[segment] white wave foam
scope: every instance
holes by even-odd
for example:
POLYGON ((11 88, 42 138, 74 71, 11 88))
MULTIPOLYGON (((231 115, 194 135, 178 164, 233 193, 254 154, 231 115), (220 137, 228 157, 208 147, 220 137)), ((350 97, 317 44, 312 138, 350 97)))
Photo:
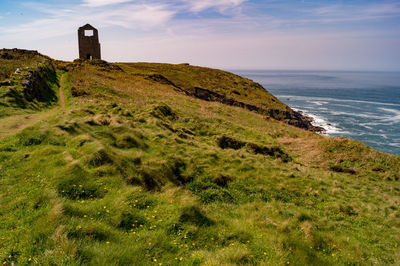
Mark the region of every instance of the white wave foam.
POLYGON ((377 108, 380 110, 385 111, 383 112, 394 114, 392 115, 385 116, 385 118, 381 120, 392 122, 395 123, 396 123, 400 122, 400 110, 388 108, 377 108))
POLYGON ((388 145, 393 147, 400 148, 400 142, 395 142, 397 143, 388 143, 388 145))
POLYGON ((343 112, 335 111, 331 111, 329 112, 333 115, 339 115, 337 116, 344 115, 355 117, 357 117, 371 119, 381 120, 382 118, 382 116, 378 116, 374 114, 370 113, 363 113, 343 112))
POLYGON ((367 129, 372 130, 374 129, 368 125, 370 125, 371 124, 367 123, 360 123, 359 125, 367 129))
POLYGON ((313 113, 306 112, 303 110, 298 109, 296 108, 292 108, 293 110, 298 111, 302 113, 306 116, 311 117, 313 120, 312 124, 315 126, 319 126, 325 129, 326 131, 322 133, 325 135, 336 135, 347 134, 351 134, 350 132, 346 131, 343 130, 337 127, 337 125, 330 123, 321 116, 317 115, 313 113))
POLYGON ((288 98, 291 100, 293 99, 295 100, 299 100, 310 101, 310 100, 319 102, 324 101, 333 102, 331 101, 338 102, 358 103, 372 104, 375 105, 396 106, 400 106, 400 104, 388 103, 379 102, 371 101, 356 100, 344 99, 340 99, 325 97, 310 97, 304 96, 286 95, 276 95, 279 99, 288 98))
POLYGON ((307 102, 312 103, 318 106, 322 106, 329 103, 330 102, 322 101, 309 101, 307 102))

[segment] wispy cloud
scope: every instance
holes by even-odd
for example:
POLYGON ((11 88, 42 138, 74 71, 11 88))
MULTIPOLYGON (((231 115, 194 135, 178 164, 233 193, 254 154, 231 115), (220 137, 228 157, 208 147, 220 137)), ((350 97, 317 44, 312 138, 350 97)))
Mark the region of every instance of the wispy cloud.
POLYGON ((133 3, 152 4, 156 3, 173 4, 182 8, 188 7, 186 8, 193 12, 200 12, 211 8, 215 8, 219 10, 224 10, 236 7, 247 1, 248 0, 178 0, 174 1, 150 0, 143 0, 139 1, 131 0, 83 0, 83 5, 90 7, 97 7, 115 5, 123 3, 133 3))
MULTIPOLYGON (((103 54, 109 60, 146 60, 175 62, 186 61, 202 64, 224 62, 226 66, 239 62, 245 67, 272 64, 283 67, 285 64, 295 66, 294 61, 298 60, 298 66, 306 61, 308 65, 330 63, 339 65, 337 58, 355 67, 357 62, 362 66, 364 61, 384 63, 383 59, 392 62, 400 62, 398 47, 400 40, 400 5, 399 1, 373 0, 361 3, 338 1, 334 5, 319 1, 261 0, 81 0, 76 4, 65 2, 51 5, 38 0, 20 0, 24 5, 24 10, 32 10, 31 19, 25 19, 23 23, 17 21, 9 22, 8 15, 0 20, 0 37, 3 45, 15 47, 28 46, 42 49, 52 57, 70 59, 76 56, 76 31, 79 26, 89 23, 100 29, 103 54)), ((400 63, 390 63, 396 65, 400 68, 400 63)))
POLYGON ((131 2, 133 1, 131 0, 84 0, 84 5, 90 7, 97 7, 109 5, 113 5, 122 3, 131 2))
POLYGON ((30 22, 18 25, 0 28, 3 34, 12 39, 26 39, 28 34, 33 39, 53 38, 59 36, 67 35, 75 32, 77 26, 82 25, 89 22, 95 25, 100 25, 104 28, 112 26, 116 26, 131 29, 147 30, 156 27, 161 27, 173 17, 176 12, 170 9, 165 4, 127 4, 123 6, 117 5, 110 9, 106 8, 96 9, 95 12, 90 8, 81 8, 81 6, 66 8, 53 8, 46 5, 34 6, 38 11, 44 14, 42 18, 34 20, 30 22))
MULTIPOLYGON (((25 5, 43 14, 42 18, 37 19, 30 22, 18 25, 10 26, 2 30, 3 34, 7 34, 9 38, 20 39, 24 39, 28 33, 34 39, 51 38, 72 33, 78 25, 89 22, 99 25, 103 28, 114 26, 143 31, 154 29, 160 30, 164 29, 165 32, 172 32, 171 24, 179 25, 172 20, 177 14, 192 13, 200 12, 209 9, 214 9, 221 13, 228 9, 237 7, 248 0, 178 0, 174 1, 170 0, 165 1, 157 0, 150 1, 148 0, 84 0, 80 5, 54 6, 29 2, 25 5)), ((205 25, 210 25, 206 21, 205 25)), ((182 23, 181 19, 178 23, 182 23)))
POLYGON ((301 9, 303 13, 309 14, 308 16, 299 20, 299 22, 306 23, 330 23, 345 22, 368 21, 374 21, 372 20, 400 17, 400 3, 394 2, 387 3, 384 2, 380 3, 374 3, 363 6, 352 4, 345 5, 341 4, 329 5, 306 9, 301 9))
POLYGON ((216 8, 222 11, 227 9, 230 8, 236 7, 247 1, 248 0, 184 0, 185 4, 186 2, 189 7, 189 10, 193 12, 198 12, 211 8, 216 8))
POLYGON ((400 16, 400 3, 398 2, 394 2, 392 3, 386 3, 374 4, 363 9, 362 11, 367 14, 389 15, 395 15, 400 16))

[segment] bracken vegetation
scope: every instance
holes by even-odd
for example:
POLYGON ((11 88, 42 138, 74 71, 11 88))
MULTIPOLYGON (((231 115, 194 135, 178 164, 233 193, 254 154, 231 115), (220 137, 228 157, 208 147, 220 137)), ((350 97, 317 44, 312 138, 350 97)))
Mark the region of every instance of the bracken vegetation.
MULTIPOLYGON (((250 105, 262 104, 273 111, 287 108, 267 92, 254 85, 255 97, 250 89, 245 96, 242 84, 252 84, 249 80, 224 72, 185 65, 139 64, 110 64, 103 61, 77 61, 72 63, 52 61, 63 84, 66 108, 49 109, 49 115, 31 126, 0 139, 0 262, 5 264, 82 265, 289 265, 341 265, 400 264, 400 222, 400 157, 376 151, 358 142, 343 138, 329 138, 294 127, 258 112, 216 101, 203 100, 181 90, 199 87, 223 94, 250 105), (225 83, 231 77, 233 84, 225 83)), ((53 106, 53 99, 48 99, 49 106, 53 106)), ((49 93, 56 91, 48 86, 49 93)))

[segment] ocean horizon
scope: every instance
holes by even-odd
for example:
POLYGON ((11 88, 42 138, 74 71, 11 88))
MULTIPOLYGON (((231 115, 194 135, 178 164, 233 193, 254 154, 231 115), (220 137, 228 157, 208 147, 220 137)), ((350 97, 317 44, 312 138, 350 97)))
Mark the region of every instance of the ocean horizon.
POLYGON ((344 136, 360 141, 380 151, 400 155, 400 72, 392 71, 340 71, 284 70, 229 70, 234 73, 248 78, 262 84, 264 88, 295 110, 301 111, 314 119, 313 124, 325 128, 327 136, 344 136))

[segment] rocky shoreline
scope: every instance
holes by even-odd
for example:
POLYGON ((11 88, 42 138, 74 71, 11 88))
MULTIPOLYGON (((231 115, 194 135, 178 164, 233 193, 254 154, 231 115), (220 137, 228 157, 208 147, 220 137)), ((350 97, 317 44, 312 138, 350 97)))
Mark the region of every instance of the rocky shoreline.
POLYGON ((287 119, 289 120, 285 121, 290 125, 291 125, 310 131, 320 133, 322 134, 326 132, 326 129, 320 126, 316 126, 312 123, 316 121, 311 117, 306 115, 301 111, 294 111, 294 110, 290 108, 290 110, 287 114, 287 119))

